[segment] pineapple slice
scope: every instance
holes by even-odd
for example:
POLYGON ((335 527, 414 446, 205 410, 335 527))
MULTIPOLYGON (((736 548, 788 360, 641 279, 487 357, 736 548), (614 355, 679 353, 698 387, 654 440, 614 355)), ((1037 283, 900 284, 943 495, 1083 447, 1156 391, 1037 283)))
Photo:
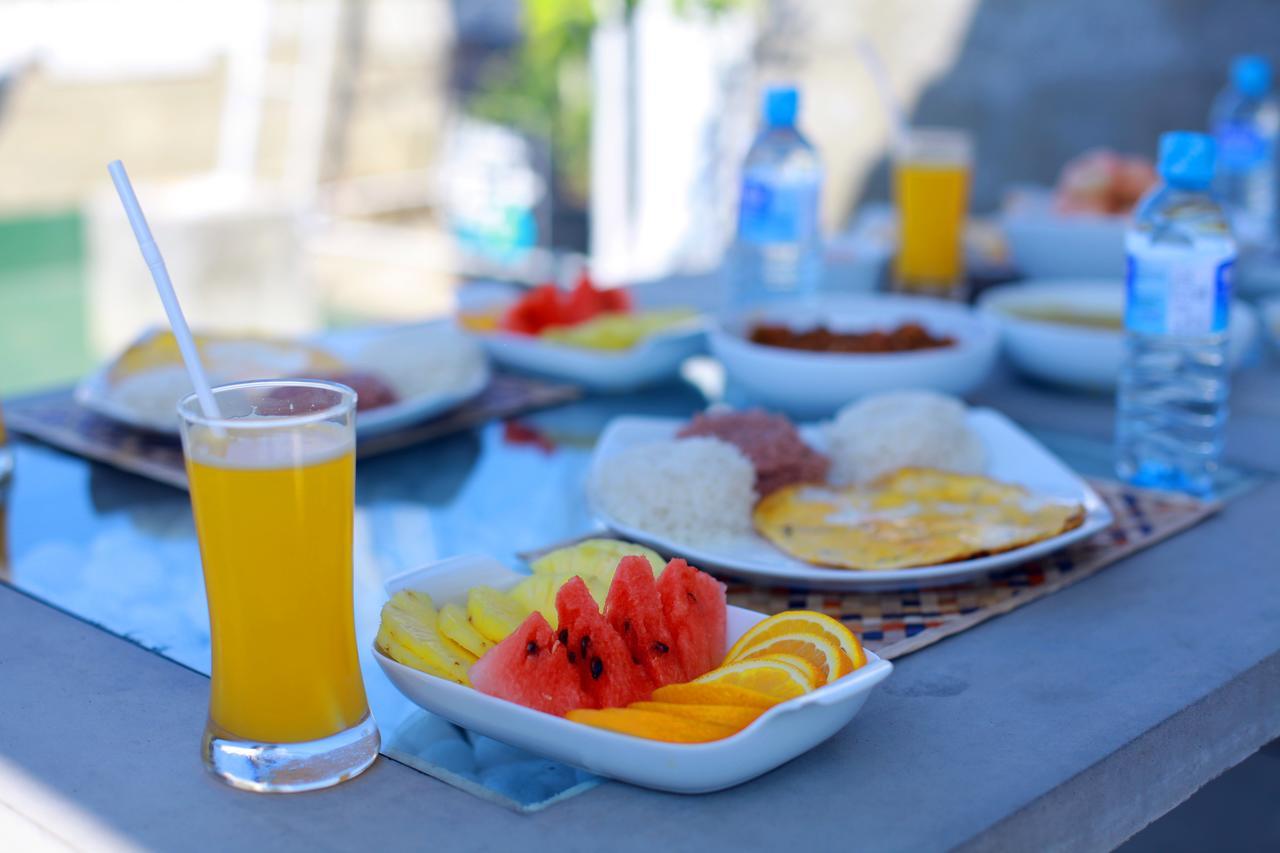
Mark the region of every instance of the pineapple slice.
POLYGON ((442 637, 437 628, 437 616, 429 596, 411 591, 400 591, 383 606, 381 623, 377 643, 388 655, 402 663, 462 684, 469 684, 466 673, 475 657, 456 644, 442 637))
POLYGON ((473 628, 469 621, 465 610, 457 604, 449 603, 441 607, 438 616, 438 630, 444 638, 458 645, 476 659, 483 656, 493 644, 473 628))
POLYGON ((555 604, 556 594, 560 586, 567 578, 537 574, 525 579, 514 586, 508 593, 531 612, 535 610, 540 611, 553 628, 557 627, 558 616, 555 604))
POLYGON ((476 586, 469 591, 467 605, 467 613, 473 627, 484 637, 494 643, 500 642, 513 632, 528 615, 531 611, 514 598, 489 586, 476 586))
POLYGON ((592 576, 606 577, 606 588, 619 561, 625 556, 643 556, 651 563, 656 577, 663 570, 665 563, 657 553, 643 546, 614 539, 600 538, 585 540, 577 544, 553 551, 533 561, 530 566, 536 574, 563 575, 567 578, 577 575, 589 582, 592 576))

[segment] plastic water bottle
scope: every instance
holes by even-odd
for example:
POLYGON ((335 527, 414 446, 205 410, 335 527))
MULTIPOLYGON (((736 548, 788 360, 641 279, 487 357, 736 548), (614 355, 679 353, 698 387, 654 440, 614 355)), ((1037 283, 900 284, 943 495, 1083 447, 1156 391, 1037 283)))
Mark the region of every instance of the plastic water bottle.
POLYGON ((729 258, 732 298, 738 304, 815 292, 822 276, 822 249, 818 218, 822 170, 815 148, 797 131, 798 93, 794 87, 774 87, 766 91, 763 102, 763 127, 748 152, 743 169, 737 234, 729 258))
POLYGON ((1216 188, 1231 218, 1236 237, 1245 245, 1263 245, 1273 241, 1277 224, 1277 138, 1280 134, 1280 105, 1271 91, 1271 67, 1263 57, 1246 55, 1238 57, 1232 65, 1230 83, 1215 99, 1211 110, 1210 125, 1218 147, 1216 188))
POLYGON ((1117 405, 1117 473, 1136 485, 1210 495, 1222 445, 1228 394, 1227 335, 1235 246, 1225 211, 1208 191, 1214 175, 1215 145, 1211 137, 1195 132, 1164 133, 1160 145, 1159 171, 1163 181, 1140 202, 1127 238, 1126 356, 1119 379, 1117 405))

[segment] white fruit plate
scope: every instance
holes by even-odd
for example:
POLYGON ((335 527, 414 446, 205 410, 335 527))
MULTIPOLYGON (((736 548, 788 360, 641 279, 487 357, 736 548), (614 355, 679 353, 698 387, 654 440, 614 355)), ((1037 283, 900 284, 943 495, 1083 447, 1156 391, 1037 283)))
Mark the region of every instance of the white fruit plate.
MULTIPOLYGON (((712 544, 684 543, 624 523, 606 513, 588 488, 588 500, 594 513, 605 525, 627 539, 652 547, 664 554, 682 556, 696 566, 749 579, 800 588, 836 590, 910 589, 952 584, 1040 557, 1109 527, 1113 520, 1110 510, 1092 488, 1035 439, 997 411, 979 408, 968 411, 968 423, 981 439, 987 451, 986 477, 1021 485, 1036 493, 1079 502, 1086 512, 1080 527, 1039 542, 998 554, 947 563, 892 570, 853 570, 813 565, 789 556, 755 533, 712 544)), ((670 418, 626 416, 613 419, 598 442, 591 461, 592 472, 607 463, 611 455, 636 446, 674 438, 686 421, 670 418)), ((820 424, 800 426, 801 436, 816 449, 825 450, 825 435, 820 424)))
MULTIPOLYGON (((800 755, 834 735, 858 713, 872 689, 892 672, 892 664, 868 652, 866 665, 847 676, 807 694, 771 708, 743 730, 723 740, 700 744, 673 744, 606 731, 533 710, 397 663, 374 647, 374 656, 386 675, 405 696, 424 709, 472 731, 597 774, 649 788, 680 793, 702 793, 716 791, 746 782, 800 755)), ((470 555, 450 559, 391 579, 385 584, 389 595, 406 588, 428 593, 437 605, 452 602, 464 604, 467 590, 481 583, 505 590, 525 577, 490 557, 470 555)), ((730 606, 727 615, 727 641, 731 645, 750 627, 766 617, 762 613, 730 606)))
POLYGON ((580 385, 591 391, 613 393, 629 391, 676 377, 683 362, 688 358, 704 352, 706 336, 704 324, 700 319, 650 335, 630 348, 614 351, 592 349, 548 342, 536 337, 505 332, 476 333, 475 337, 494 361, 508 367, 580 385))

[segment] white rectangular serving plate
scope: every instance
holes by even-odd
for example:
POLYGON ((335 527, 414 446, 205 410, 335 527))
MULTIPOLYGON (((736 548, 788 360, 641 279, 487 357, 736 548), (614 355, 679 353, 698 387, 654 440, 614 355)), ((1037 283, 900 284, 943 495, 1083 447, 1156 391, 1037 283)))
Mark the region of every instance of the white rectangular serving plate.
MULTIPOLYGON (((1107 528, 1113 521, 1112 513, 1093 489, 1040 443, 999 412, 987 408, 969 409, 968 421, 985 445, 989 459, 985 476, 1021 485, 1033 492, 1076 501, 1084 507, 1085 519, 1079 527, 1043 541, 1002 553, 960 561, 896 570, 856 570, 820 567, 792 558, 755 533, 724 542, 699 546, 675 541, 622 523, 605 513, 587 490, 592 511, 603 524, 625 538, 651 547, 667 555, 680 555, 698 567, 766 583, 782 584, 801 589, 840 590, 874 590, 924 588, 956 583, 1043 556, 1107 528)), ((596 446, 590 465, 593 472, 614 454, 634 446, 671 439, 686 422, 675 418, 622 416, 611 421, 596 446)), ((804 439, 820 450, 826 448, 820 425, 804 425, 799 428, 804 439)))
MULTIPOLYGON (((650 788, 679 793, 702 793, 716 791, 746 782, 798 756, 834 735, 858 713, 872 689, 892 672, 892 664, 867 651, 867 664, 833 683, 769 709, 745 729, 723 740, 700 744, 673 744, 611 732, 536 711, 397 663, 374 646, 374 657, 393 684, 413 703, 464 728, 526 750, 607 777, 650 788)), ((526 577, 488 556, 469 555, 452 558, 393 578, 385 584, 389 595, 406 588, 428 593, 437 605, 452 602, 465 605, 466 591, 483 583, 504 590, 526 577)), ((749 627, 766 617, 762 613, 729 606, 726 639, 731 646, 749 627)))

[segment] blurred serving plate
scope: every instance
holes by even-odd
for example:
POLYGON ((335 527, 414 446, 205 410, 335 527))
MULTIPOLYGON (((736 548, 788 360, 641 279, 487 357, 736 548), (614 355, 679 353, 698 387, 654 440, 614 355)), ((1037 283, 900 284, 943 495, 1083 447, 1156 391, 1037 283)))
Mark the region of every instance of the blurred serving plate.
MULTIPOLYGON (((985 476, 1024 487, 1036 494, 1077 502, 1086 513, 1079 527, 1026 546, 991 555, 946 563, 891 570, 855 570, 821 567, 789 556, 755 533, 709 544, 678 542, 620 522, 602 509, 598 500, 588 491, 588 501, 594 514, 606 527, 627 538, 669 555, 678 554, 703 569, 715 569, 738 577, 801 588, 840 590, 919 588, 951 584, 1040 557, 1103 530, 1112 523, 1113 515, 1093 489, 1032 437, 1001 414, 991 409, 970 409, 966 421, 985 446, 987 461, 985 476)), ((609 464, 610 457, 629 448, 674 438, 685 422, 672 418, 620 417, 610 423, 597 445, 591 461, 592 471, 609 464)), ((821 425, 800 426, 800 435, 814 448, 824 451, 826 442, 821 425)))
POLYGON ((1080 212, 1064 213, 1055 208, 1053 190, 1041 187, 1021 187, 1015 189, 1000 216, 1000 225, 1005 235, 1013 262, 1026 276, 1036 278, 1081 277, 1109 277, 1124 274, 1124 237, 1129 219, 1127 215, 1080 212))
POLYGON ((816 298, 791 300, 733 311, 719 319, 710 332, 710 350, 723 364, 730 383, 747 394, 752 401, 802 417, 825 417, 851 401, 876 392, 906 389, 922 389, 964 395, 984 380, 990 371, 998 350, 998 325, 965 306, 937 299, 897 296, 826 296, 816 298), (751 342, 751 328, 762 323, 783 325, 797 331, 822 326, 845 333, 888 329, 909 322, 919 323, 933 334, 955 338, 951 346, 906 352, 862 353, 801 351, 751 342))
MULTIPOLYGON (((992 289, 982 294, 978 303, 981 310, 1001 326, 1004 349, 1013 365, 1023 373, 1039 379, 1071 387, 1095 391, 1113 391, 1124 357, 1123 315, 1125 296, 1123 281, 1112 279, 1034 281, 992 289)), ((1256 340, 1259 322, 1251 308, 1236 300, 1231 307, 1229 331, 1229 360, 1233 368, 1240 365, 1256 340)))
MULTIPOLYGON (((417 325, 346 330, 326 333, 300 343, 249 339, 214 342, 229 374, 221 377, 213 365, 205 364, 215 384, 243 378, 270 378, 324 376, 346 370, 373 373, 396 393, 396 401, 357 413, 357 434, 364 437, 392 431, 448 411, 480 393, 489 384, 490 372, 481 349, 448 323, 439 321, 417 325)), ((75 389, 76 401, 96 413, 132 427, 161 434, 177 435, 176 403, 191 390, 180 362, 168 358, 163 346, 151 348, 160 354, 135 357, 141 346, 137 345, 85 378, 75 389)), ((139 341, 142 346, 159 334, 152 332, 139 341)))
POLYGON ((592 391, 615 393, 629 391, 676 377, 685 359, 705 351, 705 329, 701 320, 692 319, 687 323, 649 335, 629 348, 616 350, 595 349, 552 342, 535 336, 496 331, 476 333, 475 337, 494 361, 510 368, 580 385, 592 391))
MULTIPOLYGON (((873 688, 891 673, 892 665, 867 651, 867 664, 834 682, 771 708, 740 732, 721 740, 694 744, 676 744, 630 736, 588 726, 512 703, 401 664, 384 655, 375 645, 372 654, 393 685, 415 704, 460 726, 520 748, 605 776, 645 787, 680 793, 702 793, 724 789, 753 779, 815 747, 843 728, 860 710, 873 688)), ((482 583, 504 591, 526 577, 485 556, 460 556, 393 578, 385 584, 389 596, 406 588, 427 593, 436 604, 457 603, 465 606, 467 590, 482 583)), ((764 614, 731 606, 727 610, 727 649, 749 628, 764 618, 764 614)))

